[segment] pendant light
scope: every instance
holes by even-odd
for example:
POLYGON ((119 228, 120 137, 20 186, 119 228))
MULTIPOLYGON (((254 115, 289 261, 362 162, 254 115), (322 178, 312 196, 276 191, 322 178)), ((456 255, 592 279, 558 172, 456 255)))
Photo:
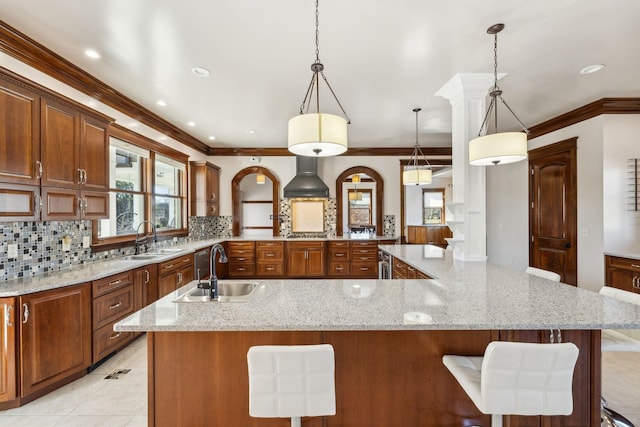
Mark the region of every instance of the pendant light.
POLYGON ((416 140, 409 164, 405 166, 402 175, 402 180, 404 185, 424 185, 432 183, 432 172, 430 164, 423 153, 418 142, 418 114, 421 110, 421 108, 415 108, 411 111, 415 112, 416 118, 416 140))
POLYGON ((477 137, 469 142, 469 161, 471 165, 485 166, 511 163, 523 160, 527 158, 527 137, 529 131, 513 111, 502 97, 502 93, 497 84, 497 34, 504 29, 504 24, 499 23, 492 26, 487 29, 487 33, 494 35, 494 85, 489 95, 491 99, 490 103, 477 137), (497 123, 497 98, 499 99, 518 122, 522 128, 524 132, 505 132, 499 133, 497 123), (493 110, 494 116, 494 134, 487 134, 481 136, 483 131, 488 132, 488 120, 493 110))
POLYGON ((349 191, 348 197, 349 201, 358 201, 362 200, 363 197, 362 192, 358 192, 357 188, 357 184, 361 182, 361 179, 359 174, 355 174, 351 176, 351 181, 354 185, 354 189, 353 191, 349 191))
POLYGON ((290 119, 288 123, 288 150, 296 155, 320 157, 334 156, 344 153, 347 149, 347 124, 350 124, 350 120, 324 74, 324 67, 319 58, 319 23, 318 0, 315 1, 315 27, 316 61, 310 66, 313 74, 298 115, 290 119), (320 83, 319 74, 326 84, 345 117, 320 112, 320 95, 319 90, 320 83), (314 90, 315 94, 316 113, 308 113, 309 107, 314 97, 314 90))
POLYGON ((265 184, 266 180, 266 176, 264 174, 260 173, 259 173, 257 174, 256 175, 256 184, 262 185, 265 184))

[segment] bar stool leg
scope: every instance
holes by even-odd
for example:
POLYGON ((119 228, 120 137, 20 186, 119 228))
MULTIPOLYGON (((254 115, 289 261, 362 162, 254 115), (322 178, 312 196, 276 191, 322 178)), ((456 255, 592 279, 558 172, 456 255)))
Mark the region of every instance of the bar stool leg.
POLYGON ((301 427, 301 417, 292 417, 291 420, 291 427, 301 427))

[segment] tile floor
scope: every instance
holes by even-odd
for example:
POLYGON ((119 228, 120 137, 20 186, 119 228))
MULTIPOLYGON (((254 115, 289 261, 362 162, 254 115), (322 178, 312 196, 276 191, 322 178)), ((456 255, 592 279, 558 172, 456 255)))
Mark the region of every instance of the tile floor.
MULTIPOLYGON (((147 426, 147 376, 146 339, 144 335, 86 376, 72 383, 19 408, 0 412, 0 427, 18 426, 27 427, 141 427, 147 426), (109 374, 118 369, 132 369, 118 379, 103 379, 109 374)), ((640 408, 637 404, 637 397, 640 393, 640 353, 611 353, 603 353, 603 392, 611 408, 621 413, 636 425, 640 427, 640 408)))

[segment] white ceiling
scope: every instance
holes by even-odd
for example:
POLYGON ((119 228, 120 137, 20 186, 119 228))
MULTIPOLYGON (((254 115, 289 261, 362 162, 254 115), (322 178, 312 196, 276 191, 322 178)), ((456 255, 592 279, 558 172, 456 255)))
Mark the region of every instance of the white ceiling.
MULTIPOLYGON (((448 101, 433 94, 457 72, 493 72, 493 38, 485 32, 490 25, 501 22, 507 26, 498 39, 498 71, 509 74, 500 82, 504 98, 528 127, 604 97, 639 97, 640 91, 638 42, 640 38, 640 2, 636 0, 585 1, 567 0, 320 0, 320 55, 328 79, 350 117, 349 140, 352 147, 409 147, 415 140, 415 107, 420 105, 420 143, 424 146, 450 146, 451 112, 448 101), (578 74, 584 66, 605 63, 605 70, 589 75, 578 74)), ((314 0, 19 0, 0 0, 1 19, 111 86, 207 144, 218 147, 286 147, 288 119, 297 113, 312 75, 309 67, 315 58, 314 0), (189 70, 196 65, 210 69, 211 77, 197 77, 189 70), (82 54, 88 47, 97 50, 103 57, 95 61, 82 54), (164 108, 155 103, 160 99, 167 101, 164 108)), ((325 86, 321 85, 322 111, 339 113, 325 86)), ((518 130, 518 126, 503 108, 498 111, 500 128, 518 130)))

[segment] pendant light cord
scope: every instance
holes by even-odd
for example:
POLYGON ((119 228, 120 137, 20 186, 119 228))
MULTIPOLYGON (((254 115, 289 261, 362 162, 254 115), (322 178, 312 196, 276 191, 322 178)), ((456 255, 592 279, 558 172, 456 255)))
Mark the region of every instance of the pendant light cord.
POLYGON ((429 162, 419 146, 418 137, 418 114, 421 110, 421 108, 414 108, 416 124, 415 126, 416 132, 415 131, 416 137, 413 153, 412 153, 409 165, 412 165, 416 170, 420 165, 418 158, 421 156, 425 164, 428 168, 432 168, 429 162))

